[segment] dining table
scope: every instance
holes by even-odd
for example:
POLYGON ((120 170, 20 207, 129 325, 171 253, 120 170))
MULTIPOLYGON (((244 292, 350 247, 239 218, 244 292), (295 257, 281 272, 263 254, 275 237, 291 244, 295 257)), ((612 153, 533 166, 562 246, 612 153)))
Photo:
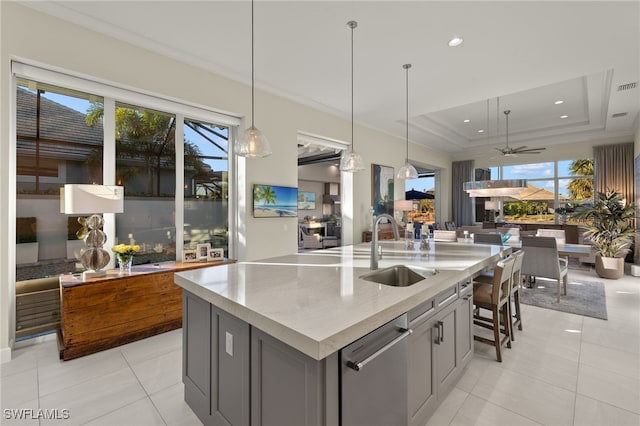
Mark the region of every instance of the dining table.
MULTIPOLYGON (((577 257, 588 256, 593 248, 593 246, 584 244, 565 243, 565 244, 557 244, 558 255, 564 257, 577 257)), ((522 244, 521 239, 516 241, 508 241, 503 245, 509 246, 515 249, 521 248, 522 244)), ((458 243, 473 243, 473 239, 458 238, 458 243)))

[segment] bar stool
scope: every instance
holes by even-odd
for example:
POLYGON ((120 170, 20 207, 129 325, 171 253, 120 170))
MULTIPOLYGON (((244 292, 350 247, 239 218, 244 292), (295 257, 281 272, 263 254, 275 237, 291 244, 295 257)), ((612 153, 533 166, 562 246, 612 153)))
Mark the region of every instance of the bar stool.
POLYGON ((493 340, 485 337, 474 334, 474 340, 493 345, 496 350, 497 361, 502 362, 501 348, 505 345, 511 349, 511 334, 509 302, 513 269, 515 258, 511 256, 504 260, 498 262, 494 271, 492 284, 480 283, 474 286, 473 295, 473 299, 475 307, 474 314, 474 324, 486 328, 493 330, 493 340), (483 317, 480 313, 480 308, 491 311, 491 318, 483 317))
MULTIPOLYGON (((514 326, 518 326, 518 330, 522 330, 522 321, 520 301, 520 290, 522 286, 522 278, 521 271, 525 250, 518 250, 511 255, 514 259, 514 264, 512 274, 512 283, 509 298, 509 313, 511 332, 511 341, 515 340, 514 326), (515 313, 511 310, 515 308, 515 313)), ((493 271, 486 271, 474 278, 474 282, 484 284, 492 284, 494 279, 493 275, 493 271)))

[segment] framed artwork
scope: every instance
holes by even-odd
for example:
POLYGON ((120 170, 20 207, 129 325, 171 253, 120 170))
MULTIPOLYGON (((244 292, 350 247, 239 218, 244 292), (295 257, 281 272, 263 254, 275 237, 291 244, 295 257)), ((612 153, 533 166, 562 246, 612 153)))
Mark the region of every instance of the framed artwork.
POLYGON ((197 256, 199 260, 207 260, 209 255, 209 251, 211 247, 210 243, 200 243, 202 244, 197 244, 196 248, 197 256))
POLYGON ((394 211, 394 168, 382 165, 372 164, 372 200, 373 214, 377 215, 385 213, 389 214, 393 217, 394 211))
POLYGON ((298 213, 298 192, 296 187, 286 187, 269 185, 253 184, 253 216, 257 218, 278 217, 297 217, 298 213))
POLYGON ((316 208, 316 204, 315 202, 316 196, 315 192, 298 191, 298 210, 312 210, 316 208))
POLYGON ((183 250, 183 262, 197 262, 199 259, 197 253, 197 251, 192 249, 187 249, 183 250))
POLYGON ((207 261, 222 261, 224 257, 224 249, 222 248, 211 248, 212 249, 209 249, 207 261))

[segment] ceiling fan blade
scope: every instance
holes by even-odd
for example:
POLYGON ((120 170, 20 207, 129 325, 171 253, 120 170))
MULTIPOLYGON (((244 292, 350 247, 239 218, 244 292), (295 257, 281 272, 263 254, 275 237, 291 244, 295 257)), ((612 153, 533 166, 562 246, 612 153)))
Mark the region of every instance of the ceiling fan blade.
POLYGON ((520 149, 513 150, 516 152, 521 153, 539 153, 539 151, 542 151, 546 149, 547 148, 541 147, 539 148, 520 149))

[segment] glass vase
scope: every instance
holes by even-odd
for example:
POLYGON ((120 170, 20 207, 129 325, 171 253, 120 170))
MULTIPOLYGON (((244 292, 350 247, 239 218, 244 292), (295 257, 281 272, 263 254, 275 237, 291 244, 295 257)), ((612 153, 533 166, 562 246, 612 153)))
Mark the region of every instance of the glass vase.
POLYGON ((131 269, 133 260, 133 255, 118 255, 117 257, 119 266, 119 270, 120 274, 131 273, 131 269))

